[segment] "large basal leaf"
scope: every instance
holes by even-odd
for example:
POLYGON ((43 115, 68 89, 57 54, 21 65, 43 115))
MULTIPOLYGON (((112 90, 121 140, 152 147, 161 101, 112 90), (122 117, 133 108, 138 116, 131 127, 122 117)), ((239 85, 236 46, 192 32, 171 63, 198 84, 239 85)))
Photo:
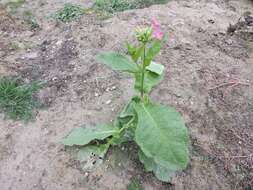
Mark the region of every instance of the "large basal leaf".
POLYGON ((154 162, 168 169, 173 171, 178 170, 185 169, 187 165, 189 160, 188 153, 188 141, 189 143, 188 131, 182 119, 180 114, 174 109, 170 107, 159 105, 155 105, 150 103, 146 105, 140 102, 134 105, 136 111, 138 116, 138 120, 137 127, 135 133, 135 140, 136 142, 147 157, 152 158, 154 162))
MULTIPOLYGON (((149 93, 152 89, 155 86, 161 82, 163 78, 163 75, 159 75, 153 72, 147 70, 145 71, 144 84, 144 91, 145 93, 149 93)), ((135 73, 135 84, 134 88, 139 92, 141 92, 141 77, 142 77, 141 73, 135 73)))
POLYGON ((154 162, 155 161, 151 158, 149 158, 140 150, 139 149, 138 155, 141 162, 143 163, 146 170, 146 171, 150 172, 152 171, 159 180, 166 182, 170 181, 170 180, 174 173, 175 172, 171 170, 154 162))
POLYGON ((105 145, 101 145, 97 146, 93 145, 87 145, 89 146, 82 147, 79 151, 77 155, 77 158, 80 162, 81 166, 84 171, 91 171, 95 169, 103 163, 103 159, 109 147, 110 146, 105 145))
POLYGON ((80 127, 72 130, 70 134, 62 140, 62 143, 65 145, 71 146, 76 145, 85 145, 89 143, 91 141, 96 139, 98 140, 102 140, 110 136, 116 132, 118 130, 112 126, 114 125, 99 125, 95 127, 85 128, 80 127))
POLYGON ((112 68, 113 70, 118 71, 123 71, 133 73, 138 72, 138 66, 132 61, 127 57, 118 53, 114 52, 111 52, 107 53, 102 53, 97 56, 97 60, 102 63, 112 68))

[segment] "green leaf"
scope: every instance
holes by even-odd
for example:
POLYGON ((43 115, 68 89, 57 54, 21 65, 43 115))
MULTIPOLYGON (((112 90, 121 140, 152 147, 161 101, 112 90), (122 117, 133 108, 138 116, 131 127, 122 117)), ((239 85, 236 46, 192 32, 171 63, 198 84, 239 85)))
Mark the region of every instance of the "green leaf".
POLYGON ((170 180, 174 173, 175 172, 171 170, 154 162, 155 161, 151 158, 148 158, 140 149, 138 153, 140 161, 143 163, 146 170, 146 171, 150 172, 152 171, 159 180, 166 182, 170 181, 170 180))
POLYGON ((97 60, 102 63, 112 68, 113 70, 118 71, 123 71, 133 73, 135 73, 139 71, 137 64, 136 64, 127 57, 118 53, 114 52, 110 52, 108 53, 102 53, 97 56, 97 60))
POLYGON ((133 140, 136 127, 137 123, 137 116, 135 111, 133 107, 133 101, 135 100, 131 100, 124 108, 117 118, 114 123, 115 127, 120 128, 120 129, 125 128, 122 133, 121 132, 118 136, 114 135, 113 140, 113 144, 115 145, 119 145, 125 142, 131 141, 133 140))
POLYGON ((143 56, 144 52, 144 47, 143 43, 142 45, 139 46, 141 47, 135 47, 128 43, 127 42, 128 53, 130 54, 133 61, 136 62, 140 59, 139 58, 143 56))
POLYGON ((103 163, 103 159, 108 150, 109 146, 105 145, 96 146, 94 145, 90 145, 88 146, 82 147, 79 151, 77 155, 77 159, 80 161, 82 169, 85 171, 91 171, 98 167, 99 166, 103 163))
MULTIPOLYGON (((159 75, 153 72, 147 70, 145 71, 144 84, 144 91, 145 93, 149 93, 152 89, 155 86, 160 83, 163 78, 163 75, 159 75)), ((135 73, 135 84, 134 88, 139 92, 141 92, 141 73, 135 73)))
POLYGON ((142 45, 138 48, 137 49, 137 50, 134 55, 133 59, 136 63, 138 61, 140 57, 143 57, 144 53, 144 45, 142 45))
POLYGON ((152 61, 151 60, 151 64, 145 68, 147 69, 145 70, 148 70, 159 75, 162 75, 164 70, 164 66, 161 64, 156 63, 152 61))
POLYGON ((142 164, 143 162, 146 171, 150 172, 154 170, 156 166, 156 164, 152 158, 149 158, 146 156, 145 155, 140 149, 138 152, 139 159, 141 162, 142 164))
POLYGON ((131 100, 123 109, 121 113, 119 114, 118 118, 120 121, 122 126, 128 124, 131 120, 135 119, 136 115, 136 113, 133 106, 133 100, 131 100))
POLYGON ((189 160, 188 153, 188 144, 189 140, 188 131, 182 119, 180 114, 173 108, 165 106, 159 105, 155 105, 150 103, 146 105, 140 102, 135 104, 134 106, 138 116, 138 122, 137 127, 135 133, 135 140, 136 142, 147 157, 152 158, 154 162, 173 171, 178 170, 185 169, 187 165, 189 160))
POLYGON ((62 140, 62 143, 65 145, 71 146, 76 145, 85 145, 92 141, 93 140, 97 139, 98 140, 102 140, 110 136, 116 132, 118 130, 111 125, 98 125, 98 126, 90 128, 84 128, 80 127, 75 129, 66 137, 62 140))
POLYGON ((156 40, 152 42, 151 45, 148 50, 146 56, 145 60, 145 64, 146 66, 150 65, 151 62, 158 53, 160 52, 162 44, 163 44, 162 41, 156 40))
POLYGON ((128 50, 128 52, 131 56, 135 54, 136 50, 136 47, 135 47, 129 43, 127 41, 126 46, 128 50))

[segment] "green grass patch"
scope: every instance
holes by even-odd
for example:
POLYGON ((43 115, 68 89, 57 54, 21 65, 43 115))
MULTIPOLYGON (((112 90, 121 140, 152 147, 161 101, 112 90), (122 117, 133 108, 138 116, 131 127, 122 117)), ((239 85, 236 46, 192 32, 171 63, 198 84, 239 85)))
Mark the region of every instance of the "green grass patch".
POLYGON ((94 6, 94 8, 95 10, 104 11, 108 13, 112 13, 126 10, 130 9, 134 9, 135 8, 134 4, 133 4, 126 0, 96 0, 94 6))
POLYGON ((53 16, 56 20, 59 20, 65 23, 70 22, 74 20, 76 20, 80 18, 83 13, 84 15, 85 9, 77 5, 69 4, 65 4, 63 8, 57 11, 53 16))
POLYGON ((6 5, 8 7, 12 9, 16 9, 22 6, 25 2, 25 0, 11 0, 13 1, 9 1, 6 5))
POLYGON ((21 7, 26 1, 24 0, 12 0, 7 3, 5 5, 9 13, 14 14, 18 11, 16 10, 21 7))
POLYGON ((93 8, 96 10, 103 11, 112 14, 112 13, 117 12, 123 11, 131 9, 138 9, 148 7, 155 4, 163 4, 168 2, 170 0, 96 0, 93 8))
POLYGON ((138 0, 134 1, 137 8, 143 8, 148 7, 152 5, 159 4, 164 4, 168 2, 170 0, 138 0))
POLYGON ((42 88, 42 83, 36 82, 34 82, 30 84, 22 84, 17 80, 19 79, 14 79, 6 77, 2 77, 4 78, 0 78, 0 110, 5 113, 8 117, 14 120, 19 120, 19 119, 27 121, 33 118, 33 110, 36 108, 40 107, 40 106, 39 102, 34 99, 34 94, 39 90, 42 88))

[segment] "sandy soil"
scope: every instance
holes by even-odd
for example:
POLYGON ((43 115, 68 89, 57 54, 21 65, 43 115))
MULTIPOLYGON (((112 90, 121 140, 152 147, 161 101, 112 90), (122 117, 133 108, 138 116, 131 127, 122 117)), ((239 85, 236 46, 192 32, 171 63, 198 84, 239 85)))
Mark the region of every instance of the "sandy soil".
MULTIPOLYGON (((253 42, 240 36, 240 32, 230 36, 226 32, 230 24, 235 24, 246 11, 253 11, 253 1, 241 0, 210 0, 172 1, 165 5, 156 5, 145 9, 125 11, 105 20, 101 20, 94 14, 86 14, 78 21, 68 24, 58 23, 47 18, 66 2, 62 0, 27 1, 15 15, 8 16, 4 9, 0 9, 0 75, 21 75, 26 82, 39 80, 47 82, 46 86, 37 96, 48 107, 37 112, 36 121, 25 124, 20 121, 12 121, 4 119, 4 115, 0 114, 0 190, 124 190, 132 178, 140 180, 145 190, 250 190, 253 186, 253 42), (82 171, 79 164, 59 141, 74 128, 83 125, 90 126, 112 120, 133 93, 132 88, 133 82, 129 76, 116 73, 97 63, 94 58, 99 51, 110 50, 124 52, 124 41, 133 41, 133 30, 138 26, 148 24, 151 18, 156 18, 162 23, 162 27, 169 33, 169 39, 157 60, 166 66, 166 78, 152 93, 152 99, 164 104, 175 106, 183 115, 191 135, 191 162, 188 168, 174 178, 170 184, 160 183, 152 174, 146 173, 137 159, 133 145, 112 149, 103 166, 91 173, 82 171), (31 10, 39 22, 41 28, 35 31, 30 30, 22 21, 21 12, 24 10, 31 10)), ((93 2, 86 0, 68 0, 68 2, 77 3, 87 7, 91 6, 93 2)))

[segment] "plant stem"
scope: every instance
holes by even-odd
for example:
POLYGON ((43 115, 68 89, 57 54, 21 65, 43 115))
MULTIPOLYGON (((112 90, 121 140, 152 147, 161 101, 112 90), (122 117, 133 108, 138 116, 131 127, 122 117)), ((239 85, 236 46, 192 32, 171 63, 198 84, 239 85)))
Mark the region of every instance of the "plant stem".
POLYGON ((115 135, 119 135, 120 136, 122 132, 123 132, 127 129, 133 126, 133 125, 130 124, 134 121, 130 120, 126 125, 117 131, 113 134, 111 140, 110 138, 106 144, 104 144, 108 147, 110 147, 113 143, 114 139, 115 141, 114 137, 115 135))
POLYGON ((144 49, 143 62, 142 69, 141 84, 141 96, 143 99, 144 93, 144 85, 145 71, 145 62, 146 54, 145 56, 146 52, 145 53, 146 49, 146 46, 144 43, 144 49))

